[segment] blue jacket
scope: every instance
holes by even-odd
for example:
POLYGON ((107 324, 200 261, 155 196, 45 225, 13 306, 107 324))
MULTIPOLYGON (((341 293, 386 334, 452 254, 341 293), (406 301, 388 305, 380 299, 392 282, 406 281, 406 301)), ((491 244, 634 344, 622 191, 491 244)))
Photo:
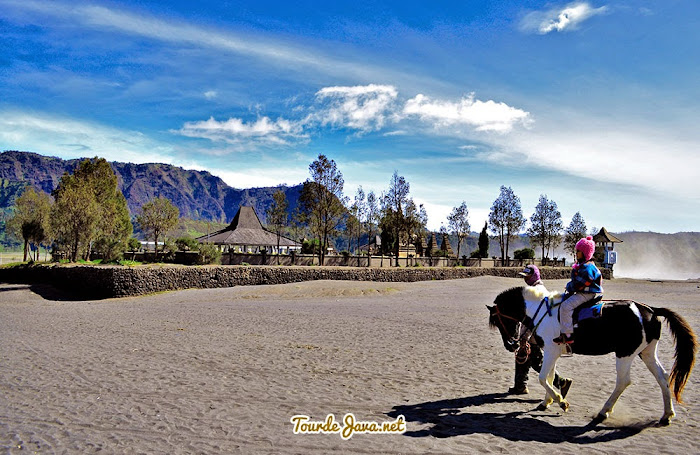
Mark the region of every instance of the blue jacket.
POLYGON ((582 263, 584 264, 579 263, 577 267, 572 268, 571 277, 571 281, 566 286, 567 292, 572 293, 578 292, 603 293, 602 282, 602 274, 593 262, 582 263))

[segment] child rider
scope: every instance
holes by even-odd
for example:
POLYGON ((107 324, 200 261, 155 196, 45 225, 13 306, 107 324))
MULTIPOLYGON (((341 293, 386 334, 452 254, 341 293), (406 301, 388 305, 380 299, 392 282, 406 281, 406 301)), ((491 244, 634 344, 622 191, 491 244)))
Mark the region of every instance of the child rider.
POLYGON ((566 286, 566 290, 569 295, 561 304, 560 315, 561 335, 553 340, 556 344, 569 344, 573 343, 573 333, 574 331, 572 319, 574 311, 577 307, 603 293, 602 282, 602 275, 592 260, 595 248, 595 243, 590 235, 579 240, 575 246, 577 262, 572 267, 571 280, 566 286))

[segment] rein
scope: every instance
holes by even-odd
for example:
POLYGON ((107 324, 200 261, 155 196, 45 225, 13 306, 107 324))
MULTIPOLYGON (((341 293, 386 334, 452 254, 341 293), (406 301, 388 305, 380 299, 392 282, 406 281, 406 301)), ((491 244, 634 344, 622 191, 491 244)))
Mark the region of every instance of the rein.
POLYGON ((524 322, 528 319, 527 315, 521 320, 501 312, 497 305, 495 314, 503 331, 510 336, 509 341, 511 344, 519 343, 520 347, 516 352, 516 362, 522 364, 527 361, 531 352, 530 345, 528 341, 530 333, 537 333, 535 332, 546 316, 552 316, 552 310, 560 306, 561 302, 555 304, 551 303, 547 295, 540 303, 531 320, 535 324, 530 324, 532 329, 524 322), (516 333, 511 336, 503 321, 502 317, 516 321, 516 333), (537 323, 534 322, 543 308, 547 309, 542 314, 537 323), (525 327, 526 331, 522 331, 522 327, 525 327))

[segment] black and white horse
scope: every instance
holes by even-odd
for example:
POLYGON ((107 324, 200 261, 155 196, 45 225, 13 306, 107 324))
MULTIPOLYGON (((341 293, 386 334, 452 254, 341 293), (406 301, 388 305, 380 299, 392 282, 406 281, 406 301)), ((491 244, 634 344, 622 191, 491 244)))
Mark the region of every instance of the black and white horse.
MULTIPOLYGON (((608 417, 621 394, 630 383, 630 369, 635 356, 639 356, 654 376, 662 391, 664 412, 659 424, 666 426, 675 415, 671 394, 671 388, 677 401, 682 404, 681 394, 694 364, 697 347, 697 339, 688 323, 674 311, 664 308, 654 308, 632 301, 606 301, 601 317, 581 320, 574 332, 573 354, 600 355, 614 352, 616 356, 617 379, 615 389, 595 419, 600 422, 608 417), (659 317, 665 318, 675 340, 675 361, 669 376, 657 358, 657 346, 661 333, 661 324, 659 317)), ((570 405, 553 387, 552 382, 557 361, 566 348, 553 342, 560 332, 559 313, 561 294, 548 292, 542 287, 523 286, 504 291, 496 297, 494 306, 489 306, 490 314, 489 325, 499 329, 506 348, 513 352, 522 336, 528 336, 531 331, 542 340, 544 347, 544 357, 539 379, 546 392, 544 400, 537 409, 546 409, 555 401, 566 411, 570 405)))

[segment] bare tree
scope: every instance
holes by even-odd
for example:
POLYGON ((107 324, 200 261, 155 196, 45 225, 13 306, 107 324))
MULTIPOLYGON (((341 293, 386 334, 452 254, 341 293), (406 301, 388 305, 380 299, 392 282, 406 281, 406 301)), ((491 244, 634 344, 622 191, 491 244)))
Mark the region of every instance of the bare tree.
POLYGON ((158 254, 158 240, 162 234, 163 236, 176 225, 179 217, 179 209, 172 204, 166 197, 157 197, 144 204, 141 208, 141 212, 137 217, 137 221, 143 230, 153 236, 155 245, 155 259, 157 262, 158 254))
POLYGON ((343 195, 344 180, 342 174, 338 169, 334 160, 329 160, 324 154, 319 154, 318 158, 309 167, 311 178, 305 182, 300 197, 300 203, 307 222, 312 232, 317 236, 320 246, 319 259, 322 266, 331 236, 336 234, 339 226, 346 212, 345 204, 346 199, 343 195))
POLYGON ((397 171, 395 171, 390 182, 389 191, 382 196, 382 215, 381 224, 384 238, 389 238, 389 233, 397 267, 401 242, 408 244, 417 236, 422 236, 425 231, 425 226, 427 222, 427 214, 423 205, 417 206, 409 196, 410 186, 403 176, 399 176, 397 171))
POLYGON ((558 209, 556 202, 549 200, 546 195, 540 195, 539 201, 530 220, 531 225, 528 231, 533 248, 541 245, 542 253, 542 259, 549 257, 549 252, 561 243, 561 233, 563 229, 561 214, 558 209))
POLYGON ((519 199, 510 187, 501 186, 499 196, 493 203, 489 217, 489 222, 491 230, 498 236, 501 253, 501 257, 504 261, 508 256, 510 239, 515 237, 523 227, 526 221, 522 214, 521 204, 519 199))
POLYGON ((566 251, 570 252, 575 258, 575 245, 579 240, 587 235, 587 229, 586 224, 580 212, 576 212, 573 217, 569 225, 566 229, 564 239, 564 244, 566 251))
POLYGON ((368 243, 368 267, 370 264, 371 258, 371 253, 370 244, 373 237, 374 228, 378 225, 380 212, 379 213, 379 208, 377 198, 374 192, 370 191, 367 195, 366 206, 366 224, 368 243))
POLYGON ((277 190, 273 195, 273 204, 268 209, 266 214, 269 225, 273 228, 277 238, 277 264, 280 265, 280 260, 279 256, 281 232, 283 228, 287 225, 288 219, 287 209, 288 205, 285 193, 281 190, 277 190))
POLYGON ((458 240, 457 257, 459 260, 462 242, 469 236, 470 226, 468 219, 468 210, 466 202, 462 201, 461 205, 454 207, 447 219, 449 228, 452 232, 456 234, 458 240))
POLYGON ((30 243, 37 247, 37 257, 32 259, 38 260, 39 250, 39 246, 44 240, 50 236, 50 223, 51 201, 49 195, 41 191, 37 192, 34 188, 30 186, 16 199, 14 213, 7 223, 7 230, 12 233, 17 237, 23 239, 24 245, 24 257, 23 259, 26 263, 29 250, 30 243))

